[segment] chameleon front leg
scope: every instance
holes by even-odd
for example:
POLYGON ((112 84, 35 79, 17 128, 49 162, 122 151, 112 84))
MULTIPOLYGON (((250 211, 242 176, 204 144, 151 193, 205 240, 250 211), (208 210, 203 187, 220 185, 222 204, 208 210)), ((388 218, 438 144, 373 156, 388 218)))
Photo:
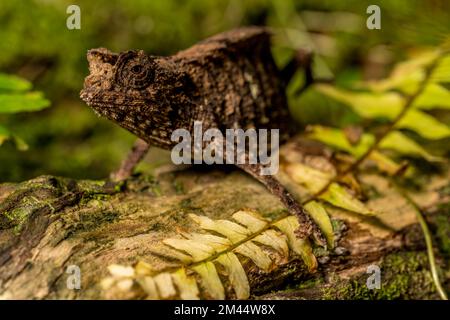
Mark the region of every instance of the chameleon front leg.
POLYGON ((118 170, 115 171, 110 174, 110 179, 114 182, 122 181, 126 179, 132 175, 134 170, 137 165, 143 158, 147 153, 150 147, 148 143, 141 139, 137 139, 134 144, 131 150, 127 156, 122 162, 118 170))
POLYGON ((240 168, 258 180, 273 194, 279 198, 289 211, 293 215, 297 217, 300 224, 300 227, 296 230, 296 234, 301 238, 306 238, 312 235, 316 242, 325 247, 326 242, 320 230, 315 222, 311 218, 302 205, 293 198, 293 197, 288 191, 277 179, 270 175, 261 175, 260 171, 263 165, 259 164, 249 164, 235 164, 240 168))

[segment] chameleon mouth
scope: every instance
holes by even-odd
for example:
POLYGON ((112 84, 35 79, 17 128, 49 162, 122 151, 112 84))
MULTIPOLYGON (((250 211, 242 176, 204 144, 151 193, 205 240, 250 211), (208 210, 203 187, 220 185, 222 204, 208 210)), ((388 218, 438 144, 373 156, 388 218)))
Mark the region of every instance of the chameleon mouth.
POLYGON ((90 90, 82 89, 80 93, 80 98, 86 103, 91 106, 91 103, 94 102, 94 95, 92 91, 90 90))

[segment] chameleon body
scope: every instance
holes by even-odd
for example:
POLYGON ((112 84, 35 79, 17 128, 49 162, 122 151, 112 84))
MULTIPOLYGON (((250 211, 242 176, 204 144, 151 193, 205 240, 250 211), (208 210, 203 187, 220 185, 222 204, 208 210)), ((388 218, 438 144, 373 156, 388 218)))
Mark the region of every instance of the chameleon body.
MULTIPOLYGON (((187 49, 169 57, 160 57, 148 55, 141 51, 128 51, 118 54, 103 48, 89 50, 87 56, 89 63, 90 75, 86 77, 80 97, 100 115, 104 116, 130 131, 150 145, 170 149, 177 143, 170 140, 173 130, 183 128, 192 133, 194 121, 202 121, 203 129, 216 128, 224 133, 226 129, 272 128, 279 129, 281 141, 287 139, 294 131, 289 113, 285 91, 286 82, 275 63, 270 50, 270 32, 264 27, 249 27, 230 31, 209 38, 187 49)), ((320 233, 303 208, 273 176, 260 176, 258 165, 245 164, 238 166, 259 180, 287 206, 289 210, 299 218, 302 227, 298 230, 299 237, 306 237, 313 233, 316 239, 322 239, 320 233)))

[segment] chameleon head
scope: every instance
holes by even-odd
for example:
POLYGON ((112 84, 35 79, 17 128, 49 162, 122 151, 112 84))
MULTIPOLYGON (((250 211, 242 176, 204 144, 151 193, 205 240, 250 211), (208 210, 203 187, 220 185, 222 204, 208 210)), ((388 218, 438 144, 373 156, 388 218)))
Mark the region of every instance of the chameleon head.
POLYGON ((104 116, 113 121, 145 140, 154 144, 165 145, 170 141, 170 131, 177 113, 174 107, 179 96, 184 90, 179 90, 183 85, 182 77, 173 63, 165 58, 150 56, 141 51, 128 51, 117 54, 103 48, 88 50, 87 58, 89 63, 90 74, 85 78, 84 87, 79 96, 100 116, 104 116))

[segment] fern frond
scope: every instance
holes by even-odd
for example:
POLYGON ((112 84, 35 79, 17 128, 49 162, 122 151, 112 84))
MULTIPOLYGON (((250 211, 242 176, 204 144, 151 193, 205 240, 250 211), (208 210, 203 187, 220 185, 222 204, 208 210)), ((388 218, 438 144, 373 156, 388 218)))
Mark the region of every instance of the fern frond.
MULTIPOLYGON (((181 261, 183 267, 155 272, 149 265, 140 261, 134 268, 114 265, 110 269, 112 277, 105 279, 103 285, 106 289, 116 286, 131 288, 130 281, 137 284, 145 294, 148 299, 169 299, 173 298, 188 299, 197 299, 201 296, 216 299, 224 299, 227 295, 227 288, 224 284, 225 279, 238 299, 247 299, 250 295, 250 284, 243 263, 246 258, 263 272, 269 272, 274 269, 275 261, 286 263, 297 256, 301 258, 310 271, 314 271, 317 267, 317 261, 315 257, 309 240, 298 239, 294 232, 300 225, 294 216, 284 216, 272 221, 265 219, 258 213, 246 210, 240 210, 232 215, 233 221, 220 219, 216 220, 194 214, 188 215, 203 232, 181 233, 180 237, 164 239, 163 243, 170 249, 165 253, 181 261)), ((325 210, 320 203, 316 202, 309 205, 312 216, 324 230, 331 247, 333 243, 333 232, 331 222, 325 210)))

